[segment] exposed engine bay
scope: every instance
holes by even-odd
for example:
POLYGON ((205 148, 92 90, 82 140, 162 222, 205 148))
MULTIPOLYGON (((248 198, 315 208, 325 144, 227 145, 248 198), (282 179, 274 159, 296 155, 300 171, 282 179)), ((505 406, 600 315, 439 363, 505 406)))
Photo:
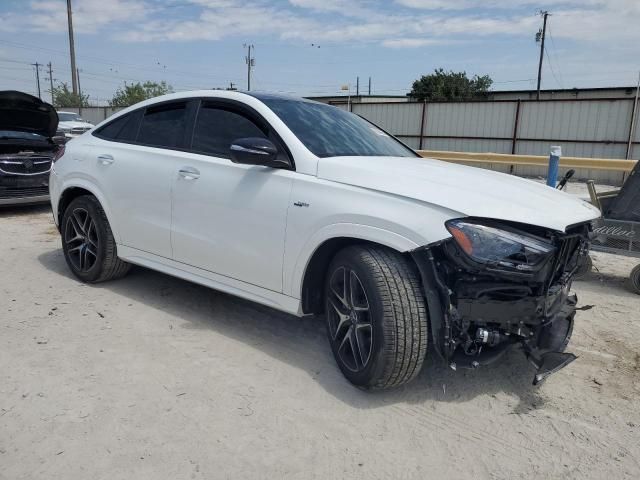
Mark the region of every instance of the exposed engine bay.
POLYGON ((432 338, 435 348, 452 368, 473 368, 491 363, 500 357, 512 346, 519 346, 537 370, 533 383, 537 383, 574 360, 576 355, 564 352, 572 333, 577 299, 570 291, 573 276, 588 252, 588 239, 590 224, 581 224, 560 232, 523 224, 507 223, 484 219, 465 218, 448 222, 447 227, 453 237, 412 252, 422 275, 429 311, 432 338))

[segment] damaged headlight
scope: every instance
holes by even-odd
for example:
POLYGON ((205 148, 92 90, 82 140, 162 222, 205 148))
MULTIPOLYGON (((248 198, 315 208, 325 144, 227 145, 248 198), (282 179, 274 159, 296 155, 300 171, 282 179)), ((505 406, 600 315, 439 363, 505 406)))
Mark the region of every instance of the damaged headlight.
POLYGON ((554 252, 555 248, 552 244, 542 239, 525 234, 467 221, 463 219, 446 221, 446 227, 459 247, 476 262, 498 266, 521 271, 534 271, 554 252))

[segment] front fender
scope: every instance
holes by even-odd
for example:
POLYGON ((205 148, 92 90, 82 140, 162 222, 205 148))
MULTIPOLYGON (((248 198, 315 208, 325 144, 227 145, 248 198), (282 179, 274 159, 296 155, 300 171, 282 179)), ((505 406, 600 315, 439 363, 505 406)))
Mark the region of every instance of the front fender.
POLYGON ((377 243, 401 252, 413 250, 420 246, 413 241, 403 236, 388 230, 373 226, 351 223, 336 223, 323 227, 308 239, 301 249, 289 271, 284 273, 284 290, 287 294, 296 298, 301 298, 302 285, 305 272, 310 260, 318 248, 326 241, 337 238, 353 238, 377 243))

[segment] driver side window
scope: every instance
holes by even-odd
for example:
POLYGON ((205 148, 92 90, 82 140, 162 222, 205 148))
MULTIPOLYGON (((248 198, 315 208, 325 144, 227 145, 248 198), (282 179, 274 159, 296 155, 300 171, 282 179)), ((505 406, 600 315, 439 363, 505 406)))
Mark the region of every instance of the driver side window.
POLYGON ((209 106, 205 104, 200 107, 195 124, 191 151, 223 158, 230 158, 230 146, 235 139, 250 137, 267 138, 265 132, 245 116, 230 110, 214 106, 209 106))

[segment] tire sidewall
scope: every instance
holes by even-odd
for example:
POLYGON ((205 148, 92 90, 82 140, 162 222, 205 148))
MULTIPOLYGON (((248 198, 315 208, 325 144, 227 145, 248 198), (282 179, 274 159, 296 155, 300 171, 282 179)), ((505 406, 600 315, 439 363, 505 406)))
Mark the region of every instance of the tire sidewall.
POLYGON ((632 291, 637 294, 640 294, 640 265, 636 265, 638 266, 634 267, 630 274, 629 279, 630 286, 632 291))
POLYGON ((70 269, 76 277, 86 282, 96 281, 99 277, 102 271, 106 253, 106 244, 109 237, 108 225, 105 224, 102 209, 98 202, 92 197, 86 196, 82 196, 73 200, 68 206, 63 214, 62 225, 62 243, 65 260, 70 269), (82 272, 76 269, 69 257, 66 235, 68 219, 76 208, 82 208, 86 210, 95 224, 98 238, 98 244, 96 250, 96 260, 93 266, 87 272, 82 272))
POLYGON ((327 297, 329 290, 329 282, 335 270, 341 267, 345 267, 354 271, 358 277, 365 291, 369 305, 370 318, 372 323, 372 351, 368 365, 361 372, 354 372, 345 366, 339 357, 336 346, 333 340, 328 319, 325 318, 327 336, 337 364, 345 377, 356 386, 364 388, 371 386, 372 382, 383 375, 385 364, 384 358, 385 338, 383 323, 384 323, 384 312, 377 285, 375 285, 370 267, 362 260, 355 249, 346 249, 338 254, 331 262, 325 278, 324 301, 325 309, 327 305, 327 297))

